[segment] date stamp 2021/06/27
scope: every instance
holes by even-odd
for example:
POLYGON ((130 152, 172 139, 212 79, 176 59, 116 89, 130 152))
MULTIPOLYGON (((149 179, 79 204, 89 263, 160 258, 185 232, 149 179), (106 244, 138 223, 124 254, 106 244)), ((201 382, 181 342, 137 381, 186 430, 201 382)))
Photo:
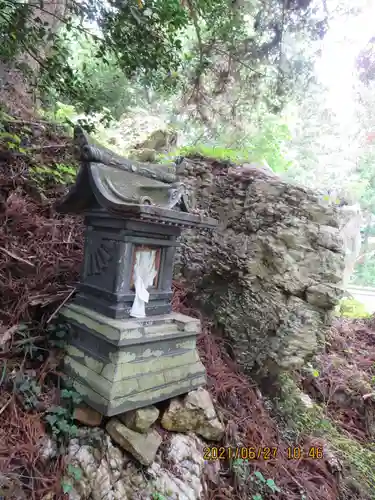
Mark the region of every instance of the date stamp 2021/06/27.
POLYGON ((281 452, 286 460, 319 460, 324 458, 323 452, 323 448, 318 446, 305 448, 295 446, 291 446, 281 451, 280 451, 278 447, 205 447, 203 453, 203 459, 208 461, 219 460, 231 460, 238 459, 254 461, 259 460, 271 460, 281 456, 281 452))

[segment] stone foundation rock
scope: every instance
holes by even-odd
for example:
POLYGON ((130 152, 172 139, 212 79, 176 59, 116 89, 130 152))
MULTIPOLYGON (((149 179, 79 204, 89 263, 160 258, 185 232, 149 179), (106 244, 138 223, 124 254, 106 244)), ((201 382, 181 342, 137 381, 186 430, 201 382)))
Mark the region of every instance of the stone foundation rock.
POLYGON ((143 465, 151 465, 155 458, 158 449, 162 441, 161 437, 156 430, 151 430, 146 433, 139 433, 129 429, 118 420, 113 418, 106 424, 106 429, 112 439, 124 449, 130 453, 143 465))
POLYGON ((192 391, 183 398, 176 398, 171 400, 168 408, 163 415, 161 422, 162 426, 169 431, 182 432, 195 432, 210 441, 220 441, 224 434, 224 425, 218 420, 209 392, 202 388, 192 391))
POLYGON ((147 406, 149 407, 142 408, 125 413, 118 416, 119 419, 129 428, 137 432, 143 433, 147 432, 154 422, 158 419, 159 415, 159 411, 156 407, 152 406, 147 406))
POLYGON ((136 464, 127 453, 115 446, 103 429, 93 428, 91 429, 81 429, 80 436, 71 440, 68 449, 68 463, 81 471, 79 479, 69 476, 64 477, 64 483, 70 484, 69 500, 127 500, 159 498, 167 498, 171 500, 197 500, 201 498, 204 483, 203 472, 206 465, 203 459, 204 443, 194 435, 188 435, 174 434, 165 448, 164 454, 159 450, 155 460, 149 468, 143 469, 136 464))

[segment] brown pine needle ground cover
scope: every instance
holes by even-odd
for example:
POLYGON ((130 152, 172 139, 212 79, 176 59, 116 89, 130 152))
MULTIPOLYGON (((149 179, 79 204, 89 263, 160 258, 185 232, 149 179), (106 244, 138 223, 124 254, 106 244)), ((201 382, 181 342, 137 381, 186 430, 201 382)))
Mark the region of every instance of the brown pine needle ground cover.
POLYGON ((60 166, 69 164, 74 169, 73 149, 69 137, 62 137, 44 124, 25 125, 11 122, 5 122, 3 136, 0 141, 0 325, 5 333, 6 326, 13 326, 20 321, 29 320, 37 308, 41 314, 44 307, 54 302, 58 302, 71 292, 73 282, 78 276, 80 263, 82 256, 82 228, 80 220, 72 217, 62 217, 54 212, 52 206, 57 197, 61 197, 66 190, 66 186, 60 182, 60 166))
POLYGON ((56 495, 49 498, 62 498, 59 493, 61 488, 60 484, 64 468, 63 456, 50 460, 43 455, 46 436, 45 426, 40 412, 34 412, 24 411, 22 407, 13 394, 4 391, 3 394, 8 398, 6 410, 0 415, 0 492, 5 498, 24 499, 31 499, 36 500, 46 498, 52 493, 56 495))
POLYGON ((56 184, 50 172, 56 167, 56 163, 67 164, 72 162, 72 148, 65 145, 71 140, 55 132, 53 127, 40 122, 6 121, 0 145, 0 492, 0 496, 17 499, 28 498, 35 500, 46 498, 46 494, 56 494, 47 498, 60 498, 60 482, 64 466, 62 456, 51 461, 43 457, 43 449, 47 435, 44 417, 48 408, 59 403, 59 391, 50 379, 58 380, 59 353, 46 342, 45 325, 58 306, 74 289, 74 282, 78 276, 82 254, 82 229, 80 220, 55 214, 52 207, 57 196, 62 196, 66 186, 56 184), (33 391, 17 391, 17 377, 21 381, 35 381, 38 393, 34 406, 25 410, 25 404, 33 395, 33 391), (43 176, 43 190, 31 178, 36 165, 43 165, 50 178, 43 176), (28 143, 22 148, 22 141, 28 143))
POLYGON ((308 375, 301 375, 301 383, 304 388, 315 400, 320 402, 324 405, 329 416, 335 422, 349 435, 362 443, 374 442, 375 436, 375 341, 374 320, 358 320, 336 319, 329 333, 325 350, 315 358, 314 363, 318 370, 319 375, 315 377, 308 375))
MULTIPOLYGON (((51 406, 60 404, 59 377, 60 350, 51 348, 46 327, 60 305, 72 294, 82 261, 83 233, 81 219, 56 214, 53 210, 53 202, 65 192, 66 186, 57 183, 61 165, 74 164, 69 138, 44 123, 32 122, 27 125, 31 132, 25 132, 25 124, 22 120, 8 127, 12 136, 29 138, 28 146, 12 149, 9 145, 13 140, 0 144, 0 430, 0 496, 17 499, 48 500, 63 498, 61 491, 61 479, 65 469, 63 455, 49 460, 43 452, 47 437, 45 417, 51 406), (45 171, 35 177, 36 167, 46 167, 45 171)), ((239 372, 231 360, 225 355, 224 344, 208 322, 202 318, 203 328, 199 341, 200 354, 207 369, 209 388, 219 412, 227 425, 223 446, 268 447, 278 449, 275 459, 254 461, 209 462, 206 471, 209 487, 205 497, 209 499, 228 499, 295 500, 337 499, 339 492, 337 479, 324 459, 310 460, 287 460, 288 443, 269 414, 258 388, 239 372), (264 485, 259 478, 264 476, 271 486, 264 485)), ((200 314, 188 307, 182 285, 175 283, 174 309, 195 316, 200 314)), ((324 441, 302 435, 299 442, 305 448, 322 445, 324 441)))

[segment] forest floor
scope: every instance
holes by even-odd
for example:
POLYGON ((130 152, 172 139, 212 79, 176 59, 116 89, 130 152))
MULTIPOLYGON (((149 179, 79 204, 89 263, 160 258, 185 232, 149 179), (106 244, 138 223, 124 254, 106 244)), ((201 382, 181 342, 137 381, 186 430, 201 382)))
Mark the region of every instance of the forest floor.
MULTIPOLYGON (((50 500, 63 498, 62 481, 66 466, 63 445, 53 461, 45 459, 43 448, 47 436, 55 430, 48 417, 59 407, 67 424, 61 432, 67 440, 75 429, 69 391, 60 391, 63 332, 53 327, 59 308, 73 295, 83 256, 83 226, 80 218, 58 215, 53 208, 55 201, 64 195, 77 170, 71 138, 59 127, 30 117, 16 119, 3 113, 0 122, 0 465, 0 497, 19 499, 50 500)), ((190 306, 181 283, 174 283, 173 309, 201 318, 203 327, 199 339, 199 352, 207 371, 209 389, 218 412, 227 427, 222 445, 277 448, 275 455, 264 461, 238 460, 220 463, 221 471, 217 474, 207 465, 207 480, 210 484, 210 499, 297 500, 357 500, 375 499, 375 447, 369 444, 375 436, 375 322, 337 319, 332 327, 323 352, 313 361, 314 368, 280 377, 280 384, 267 394, 242 374, 225 352, 225 345, 212 325, 190 306), (304 460, 299 454, 300 449, 312 452, 304 460)))

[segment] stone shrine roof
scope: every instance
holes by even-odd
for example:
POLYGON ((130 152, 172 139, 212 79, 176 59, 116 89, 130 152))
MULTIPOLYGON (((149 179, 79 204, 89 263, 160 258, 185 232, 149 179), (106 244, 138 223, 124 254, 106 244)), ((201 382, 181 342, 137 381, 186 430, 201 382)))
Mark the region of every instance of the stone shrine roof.
POLYGON ((74 141, 81 163, 76 182, 62 201, 56 204, 56 210, 61 213, 81 214, 93 210, 104 209, 112 214, 126 218, 133 217, 149 220, 161 219, 170 224, 189 226, 214 227, 219 223, 214 219, 200 216, 195 213, 195 200, 194 193, 188 189, 184 183, 179 181, 174 165, 163 165, 145 164, 124 158, 103 147, 92 144, 81 128, 76 126, 74 137, 74 141))

